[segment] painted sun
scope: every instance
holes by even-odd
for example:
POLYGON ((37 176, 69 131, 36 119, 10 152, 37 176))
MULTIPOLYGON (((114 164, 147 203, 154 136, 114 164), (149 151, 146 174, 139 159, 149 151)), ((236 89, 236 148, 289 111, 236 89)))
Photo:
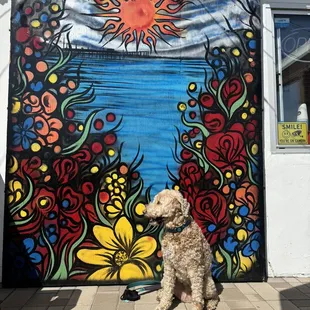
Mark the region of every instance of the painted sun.
POLYGON ((151 50, 156 48, 157 40, 159 39, 169 44, 163 36, 169 36, 180 37, 184 28, 176 27, 175 22, 183 18, 176 15, 182 8, 190 2, 183 0, 95 0, 96 6, 101 12, 93 14, 93 16, 105 18, 104 25, 98 30, 102 32, 102 41, 109 35, 109 39, 104 43, 106 44, 119 37, 126 48, 130 43, 135 42, 138 51, 140 43, 148 46, 151 50))

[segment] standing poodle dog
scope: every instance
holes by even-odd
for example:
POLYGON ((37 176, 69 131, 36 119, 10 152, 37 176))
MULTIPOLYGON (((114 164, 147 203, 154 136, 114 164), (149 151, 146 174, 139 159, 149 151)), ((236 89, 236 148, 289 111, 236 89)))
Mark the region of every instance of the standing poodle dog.
POLYGON ((203 310, 206 303, 206 310, 215 310, 219 300, 216 288, 211 273, 212 256, 210 247, 199 227, 191 218, 189 214, 189 203, 182 196, 180 192, 173 190, 164 190, 154 197, 154 201, 147 206, 145 212, 145 216, 149 218, 151 224, 156 225, 164 224, 165 230, 162 242, 162 248, 164 264, 164 273, 162 281, 162 288, 158 293, 159 304, 155 310, 168 310, 172 303, 174 295, 184 302, 192 302, 194 310, 203 310))

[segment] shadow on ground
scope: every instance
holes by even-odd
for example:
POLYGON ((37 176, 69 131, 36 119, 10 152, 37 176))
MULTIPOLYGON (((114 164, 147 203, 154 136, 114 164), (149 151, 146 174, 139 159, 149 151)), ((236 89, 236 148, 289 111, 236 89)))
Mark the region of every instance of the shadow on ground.
POLYGON ((310 283, 300 283, 297 279, 296 282, 291 282, 283 283, 285 282, 275 283, 268 283, 280 293, 280 301, 268 301, 272 308, 282 310, 295 310, 299 309, 306 310, 310 310, 310 283))
POLYGON ((62 288, 33 288, 9 289, 1 289, 0 294, 0 309, 20 309, 21 307, 25 307, 28 309, 36 309, 53 307, 57 307, 62 308, 65 310, 70 310, 75 308, 79 304, 83 303, 83 299, 81 295, 81 290, 68 287, 64 287, 62 288))

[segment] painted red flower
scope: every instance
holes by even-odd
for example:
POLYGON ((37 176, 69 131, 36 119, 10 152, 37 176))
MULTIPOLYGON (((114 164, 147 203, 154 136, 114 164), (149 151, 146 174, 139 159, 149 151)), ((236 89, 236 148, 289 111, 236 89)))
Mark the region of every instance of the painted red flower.
POLYGON ((223 129, 225 125, 225 117, 220 113, 213 113, 207 112, 204 116, 204 124, 206 128, 207 128, 209 132, 214 133, 221 132, 223 129))
POLYGON ((240 99, 243 94, 244 90, 241 79, 238 77, 232 77, 226 81, 223 87, 221 95, 222 99, 227 107, 229 108, 239 99, 240 99))
POLYGON ((81 149, 81 150, 74 154, 70 157, 62 157, 57 159, 53 164, 53 168, 56 173, 58 178, 58 182, 62 184, 65 184, 74 179, 77 174, 79 170, 79 166, 83 164, 88 163, 91 159, 92 157, 90 152, 86 149, 81 149))
POLYGON ((246 124, 245 127, 245 137, 250 140, 255 140, 253 141, 259 142, 259 132, 258 121, 256 120, 252 120, 246 124))
POLYGON ((77 161, 72 159, 73 158, 58 158, 53 164, 53 168, 56 173, 58 178, 58 182, 61 184, 65 184, 72 180, 77 175, 79 168, 78 163, 77 161))
POLYGON ((24 179, 24 175, 27 175, 35 185, 38 182, 42 175, 42 171, 39 168, 42 164, 40 157, 36 156, 33 157, 29 159, 23 159, 21 162, 22 171, 21 175, 24 179))
POLYGON ((195 204, 192 210, 192 214, 195 220, 202 230, 211 246, 220 240, 222 240, 226 235, 227 229, 230 223, 230 219, 226 204, 226 199, 218 192, 214 190, 208 191, 201 191, 197 196, 195 200, 195 204))
POLYGON ((244 142, 241 133, 236 131, 237 132, 217 133, 209 136, 206 140, 206 148, 205 148, 207 159, 215 166, 223 171, 229 170, 231 171, 236 168, 241 168, 244 172, 246 169, 246 152, 244 142))
POLYGON ((196 162, 192 161, 184 163, 181 167, 179 172, 180 178, 180 183, 182 187, 182 188, 186 189, 189 185, 194 185, 198 183, 202 178, 203 174, 203 172, 202 168, 198 166, 196 162))

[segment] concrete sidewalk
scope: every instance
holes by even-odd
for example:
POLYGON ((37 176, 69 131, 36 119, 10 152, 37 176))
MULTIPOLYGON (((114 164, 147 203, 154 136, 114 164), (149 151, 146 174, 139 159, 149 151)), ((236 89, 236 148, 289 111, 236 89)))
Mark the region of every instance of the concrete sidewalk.
MULTIPOLYGON (((105 287, 104 286, 82 287, 67 287, 32 289, 0 289, 0 309, 7 310, 116 310, 154 310, 157 304, 156 299, 156 292, 150 293, 142 296, 140 300, 134 303, 132 302, 127 303, 120 300, 120 296, 125 288, 121 286, 105 287)), ((219 284, 218 288, 221 293, 220 297, 221 301, 217 310, 241 309, 244 310, 252 310, 256 309, 265 310, 292 310, 297 309, 310 310, 310 278, 278 278, 271 279, 266 283, 219 284)), ((176 302, 172 308, 176 310, 187 310, 191 309, 191 305, 176 302)))

